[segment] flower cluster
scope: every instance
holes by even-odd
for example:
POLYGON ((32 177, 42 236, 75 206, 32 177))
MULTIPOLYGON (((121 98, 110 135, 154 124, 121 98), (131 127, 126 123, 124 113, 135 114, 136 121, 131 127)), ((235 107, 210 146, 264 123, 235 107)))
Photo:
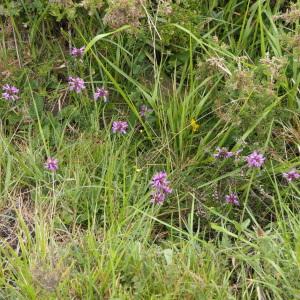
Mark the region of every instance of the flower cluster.
POLYGON ((149 108, 149 107, 145 105, 141 105, 140 110, 140 115, 141 117, 145 117, 153 111, 153 110, 149 108))
POLYGON ((231 204, 239 206, 238 196, 234 193, 230 193, 230 194, 225 196, 225 199, 228 204, 231 204))
POLYGON ((80 58, 82 57, 84 53, 85 48, 84 46, 80 48, 72 47, 70 52, 71 56, 73 56, 75 58, 80 58))
POLYGON ((264 163, 266 158, 260 153, 256 151, 254 151, 254 152, 247 156, 246 159, 248 166, 248 167, 253 168, 260 168, 264 163))
POLYGON ((151 203, 156 204, 163 204, 168 194, 172 193, 172 190, 169 185, 170 184, 168 180, 167 179, 167 173, 165 172, 159 172, 155 174, 154 174, 151 180, 150 185, 152 189, 152 194, 151 203))
MULTIPOLYGON (((253 168, 260 168, 264 163, 266 159, 263 155, 257 151, 255 151, 246 157, 246 161, 248 165, 248 167, 253 168)), ((235 156, 235 157, 239 156, 242 150, 239 150, 235 152, 231 151, 228 151, 228 149, 224 147, 223 148, 217 147, 216 149, 216 153, 212 155, 217 159, 226 159, 235 156)))
MULTIPOLYGON (((71 77, 71 75, 68 79, 69 89, 70 91, 74 91, 79 94, 82 90, 86 88, 85 85, 84 80, 78 77, 71 77)), ((108 102, 108 96, 109 92, 104 87, 100 88, 98 87, 95 92, 93 97, 95 101, 99 99, 99 98, 103 98, 105 103, 108 102)), ((82 57, 84 53, 85 48, 84 46, 80 48, 72 47, 70 53, 74 58, 80 58, 82 57)))
POLYGON ((216 153, 212 155, 217 159, 226 159, 231 157, 234 156, 234 152, 230 151, 228 151, 228 149, 224 147, 223 148, 217 147, 216 149, 216 153))
MULTIPOLYGON (((173 192, 170 186, 170 184, 167 178, 167 173, 162 171, 155 174, 153 176, 150 183, 151 189, 151 203, 156 204, 163 204, 168 195, 173 192)), ((245 159, 249 168, 261 168, 265 162, 266 158, 258 151, 256 150, 248 155, 245 159)), ((239 156, 242 150, 230 151, 225 147, 217 147, 215 152, 213 155, 215 159, 226 159, 239 156)), ((84 80, 79 77, 72 77, 68 77, 69 90, 79 93, 86 88, 84 80)), ((3 86, 4 93, 1 95, 7 100, 18 100, 19 89, 13 86, 7 84, 3 86)), ((126 134, 128 129, 128 123, 125 121, 114 121, 112 124, 112 133, 126 134)), ((103 87, 97 87, 92 98, 96 101, 101 98, 107 103, 109 94, 108 90, 103 87)), ((44 165, 45 169, 54 172, 58 170, 58 160, 49 156, 44 165)), ((300 178, 300 174, 297 170, 293 169, 281 175, 289 182, 291 182, 300 178)), ((229 204, 238 206, 240 205, 237 193, 230 193, 225 196, 225 201, 229 204)), ((86 47, 79 48, 73 47, 69 54, 75 58, 82 58, 86 47)), ((154 110, 143 104, 140 108, 140 116, 145 117, 154 110)), ((197 122, 197 120, 193 118, 190 124, 193 134, 199 130, 200 126, 197 122)), ((223 67, 221 63, 211 60, 210 63, 219 67, 223 67)))
POLYGON ((44 165, 47 170, 54 172, 58 170, 58 160, 54 158, 50 157, 49 157, 45 163, 44 165))
POLYGON ((289 182, 291 182, 300 178, 300 174, 297 170, 293 169, 288 172, 284 173, 283 172, 283 177, 289 182))
POLYGON ((84 89, 86 88, 83 79, 82 79, 78 77, 71 77, 71 76, 68 78, 69 90, 74 91, 77 93, 79 93, 84 89))
MULTIPOLYGON (((264 163, 266 159, 263 155, 257 151, 253 151, 250 155, 246 156, 246 161, 248 165, 248 167, 253 168, 260 168, 264 163)), ((214 157, 218 159, 226 159, 231 157, 240 155, 240 154, 242 150, 239 150, 235 152, 230 151, 229 152, 227 148, 222 148, 218 147, 217 149, 217 153, 214 154, 214 157)), ((226 203, 230 204, 239 206, 239 202, 237 194, 233 193, 231 193, 225 196, 226 203)))
POLYGON ((219 159, 225 159, 233 157, 239 157, 239 156, 243 150, 244 149, 240 149, 234 152, 232 151, 227 151, 229 150, 225 147, 219 148, 221 147, 217 147, 215 153, 213 154, 214 158, 219 159))
POLYGON ((192 129, 192 132, 195 133, 199 130, 200 126, 200 125, 196 120, 195 118, 192 118, 190 125, 192 129))
POLYGON ((115 133, 126 134, 127 132, 128 127, 128 123, 125 121, 114 121, 112 125, 112 132, 115 133))
POLYGON ((2 96, 5 100, 11 101, 15 101, 15 100, 19 99, 18 93, 19 95, 19 89, 14 86, 7 84, 6 83, 3 87, 3 91, 2 96))
POLYGON ((94 100, 98 100, 99 98, 103 98, 105 103, 108 102, 108 90, 107 90, 104 88, 97 88, 94 94, 94 100))

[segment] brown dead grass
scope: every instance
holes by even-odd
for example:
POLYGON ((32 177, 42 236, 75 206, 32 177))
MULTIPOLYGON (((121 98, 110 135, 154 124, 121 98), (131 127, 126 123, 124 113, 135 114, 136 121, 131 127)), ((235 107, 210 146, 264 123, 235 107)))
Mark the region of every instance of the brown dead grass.
POLYGON ((25 232, 26 228, 23 228, 26 226, 28 231, 30 235, 34 235, 34 211, 32 203, 30 200, 30 194, 28 189, 23 188, 15 192, 13 196, 15 200, 14 202, 0 210, 0 246, 4 247, 8 245, 12 248, 18 251, 20 250, 19 243, 21 238, 25 244, 27 239, 27 235, 25 232))

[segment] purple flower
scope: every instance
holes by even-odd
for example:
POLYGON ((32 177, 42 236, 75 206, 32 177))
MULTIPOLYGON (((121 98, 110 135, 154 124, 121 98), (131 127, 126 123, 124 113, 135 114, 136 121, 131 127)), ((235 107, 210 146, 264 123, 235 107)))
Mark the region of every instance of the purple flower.
POLYGON ((165 172, 159 172, 155 174, 154 174, 150 182, 150 185, 152 189, 152 197, 150 201, 151 203, 158 204, 162 204, 166 198, 168 194, 172 193, 172 190, 169 185, 170 184, 168 180, 167 179, 167 173, 165 172))
POLYGON ((80 48, 72 47, 70 53, 73 57, 77 58, 81 58, 83 55, 85 48, 84 46, 80 48))
POLYGON ((156 191, 152 193, 152 197, 150 201, 151 203, 155 204, 159 204, 159 205, 163 204, 164 200, 165 202, 166 194, 158 191, 156 191))
POLYGON ((98 100, 99 98, 103 98, 104 100, 104 102, 108 102, 108 90, 107 90, 104 88, 97 88, 95 93, 94 96, 94 100, 98 100))
POLYGON ((128 127, 128 123, 125 121, 114 121, 112 125, 112 132, 115 133, 126 134, 128 127))
POLYGON ((49 157, 45 163, 44 165, 46 169, 48 169, 49 171, 56 172, 54 171, 58 170, 58 160, 54 158, 49 157))
POLYGON ((69 86, 69 90, 74 91, 77 93, 80 93, 84 88, 85 90, 85 85, 83 79, 79 78, 80 77, 75 78, 70 76, 68 79, 69 86))
POLYGON ((144 117, 148 114, 150 114, 153 110, 146 106, 147 105, 142 105, 140 108, 140 116, 144 117))
POLYGON ((247 162, 249 167, 255 168, 259 168, 263 165, 266 158, 261 154, 256 151, 250 154, 250 155, 246 157, 247 162))
POLYGON ((6 83, 3 87, 3 91, 2 96, 4 99, 13 101, 19 99, 18 92, 19 94, 19 89, 14 86, 7 84, 6 83))
POLYGON ((234 154, 233 152, 227 150, 227 148, 222 148, 218 147, 216 148, 217 154, 216 152, 213 156, 218 159, 224 159, 229 158, 235 155, 234 154))
POLYGON ((299 178, 300 178, 300 175, 298 171, 294 169, 290 170, 289 172, 285 173, 283 173, 283 177, 289 182, 296 180, 299 178))
POLYGON ((239 205, 238 197, 235 193, 231 193, 231 194, 225 196, 225 199, 228 204, 239 205))
MULTIPOLYGON (((166 194, 168 194, 172 193, 172 189, 167 185, 163 186, 161 190, 166 194)), ((168 183, 169 185, 169 182, 168 183)))
POLYGON ((162 189, 164 187, 168 186, 169 183, 167 179, 167 173, 165 172, 159 172, 155 174, 154 174, 151 180, 150 185, 154 188, 158 189, 162 189))

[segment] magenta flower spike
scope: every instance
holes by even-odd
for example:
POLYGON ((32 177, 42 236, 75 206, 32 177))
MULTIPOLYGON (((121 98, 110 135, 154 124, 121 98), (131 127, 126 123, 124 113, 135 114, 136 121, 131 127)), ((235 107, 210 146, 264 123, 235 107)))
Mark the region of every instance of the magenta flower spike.
POLYGON ((82 57, 84 53, 85 48, 84 46, 80 48, 72 47, 70 52, 71 56, 73 56, 75 58, 80 58, 82 57))
POLYGON ((19 89, 14 86, 7 84, 5 84, 2 89, 3 89, 2 97, 6 100, 10 101, 14 101, 19 99, 19 89))
POLYGON ((239 206, 238 196, 234 193, 232 193, 230 194, 225 196, 225 199, 228 204, 231 204, 239 206))
POLYGON ((231 157, 234 156, 234 153, 230 151, 229 152, 227 148, 223 148, 217 147, 216 150, 218 152, 213 155, 216 159, 226 159, 231 157))
POLYGON ((161 192, 156 191, 152 193, 152 197, 151 198, 150 203, 155 204, 157 204, 162 205, 165 200, 166 196, 167 195, 161 192))
POLYGON ((300 178, 300 174, 297 170, 293 169, 288 172, 284 173, 283 172, 283 177, 289 182, 291 182, 300 178))
POLYGON ((98 100, 99 98, 103 98, 105 103, 108 102, 108 97, 109 93, 108 90, 107 90, 104 88, 97 88, 95 93, 94 94, 94 100, 98 100))
POLYGON ((71 75, 68 79, 69 86, 69 90, 71 91, 75 91, 76 93, 80 93, 82 90, 86 88, 84 83, 83 79, 82 79, 78 77, 71 77, 71 75))
POLYGON ((165 200, 168 194, 172 193, 172 190, 169 185, 170 184, 167 178, 167 173, 162 171, 155 174, 153 176, 150 182, 150 185, 152 189, 152 197, 150 201, 151 203, 156 204, 162 204, 165 200))
POLYGON ((54 158, 49 157, 45 163, 44 165, 46 169, 52 172, 54 172, 58 170, 58 160, 54 158))
POLYGON ((260 153, 256 151, 250 154, 250 155, 246 157, 246 160, 248 164, 248 167, 255 168, 260 168, 264 163, 266 158, 260 153))
POLYGON ((152 179, 150 183, 153 188, 160 189, 169 185, 169 183, 167 179, 167 173, 163 171, 161 172, 159 172, 153 175, 152 179))
POLYGON ((127 132, 128 127, 128 123, 125 121, 114 121, 112 125, 112 132, 115 133, 126 134, 127 132))

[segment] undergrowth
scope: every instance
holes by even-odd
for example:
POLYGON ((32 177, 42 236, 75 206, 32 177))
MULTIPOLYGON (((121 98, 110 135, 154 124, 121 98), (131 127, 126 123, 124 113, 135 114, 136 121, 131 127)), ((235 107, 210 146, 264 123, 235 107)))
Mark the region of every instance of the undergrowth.
POLYGON ((0 3, 0 84, 3 89, 0 101, 0 299, 300 299, 300 221, 299 158, 300 140, 299 101, 300 1, 244 0, 215 1, 125 0, 22 0, 18 1, 4 0, 0 3))

